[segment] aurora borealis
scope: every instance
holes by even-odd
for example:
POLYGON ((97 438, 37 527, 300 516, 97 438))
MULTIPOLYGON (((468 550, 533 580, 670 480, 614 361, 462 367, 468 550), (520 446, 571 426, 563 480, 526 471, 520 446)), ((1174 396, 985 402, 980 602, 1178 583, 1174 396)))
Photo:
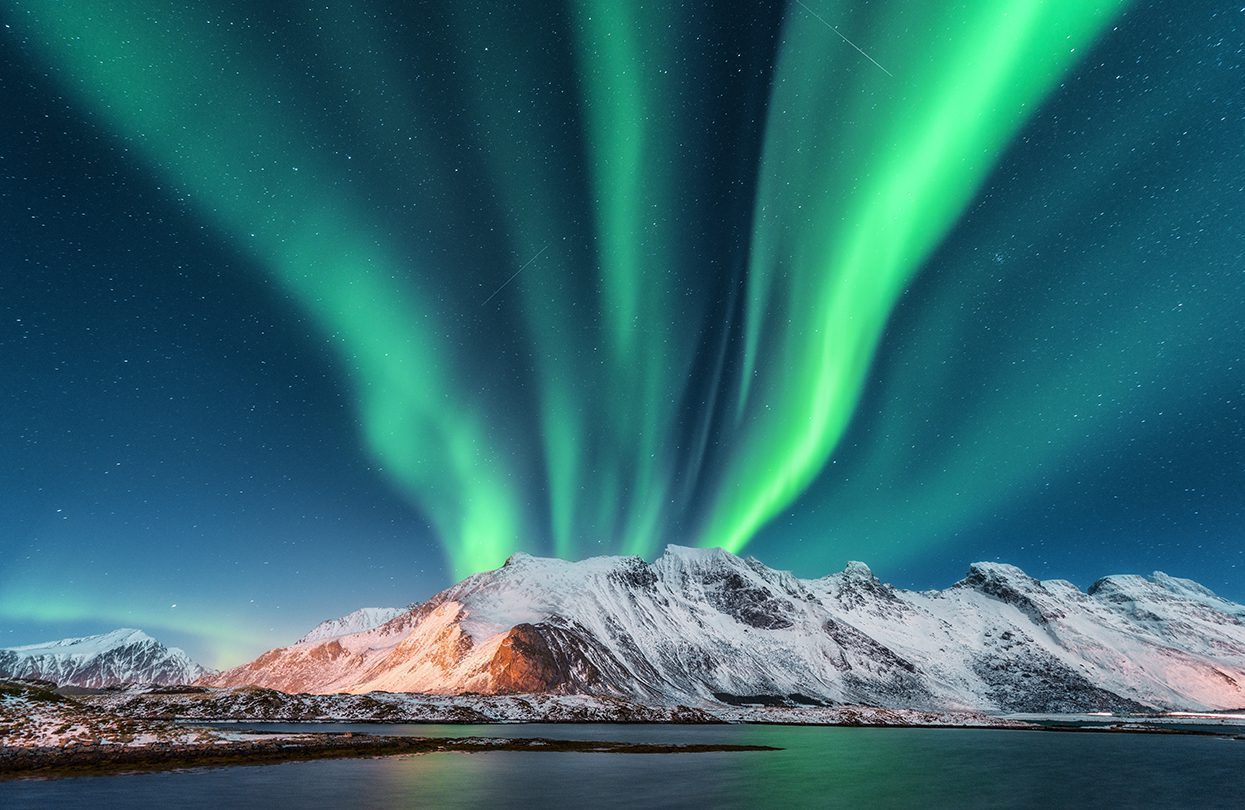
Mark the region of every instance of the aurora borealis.
POLYGON ((576 558, 604 552, 653 556, 667 543, 721 546, 814 576, 861 558, 898 583, 946 584, 976 557, 1008 559, 1038 574, 1072 578, 1159 567, 1241 596, 1245 469, 1245 97, 1245 13, 1222 5, 1069 0, 987 2, 487 3, 178 4, 118 0, 69 4, 15 0, 2 11, 3 76, 13 102, 4 127, 0 363, 13 385, 0 405, 4 451, 0 622, 34 642, 86 621, 167 629, 227 660, 234 650, 320 619, 328 592, 339 608, 412 600, 520 550, 576 558))

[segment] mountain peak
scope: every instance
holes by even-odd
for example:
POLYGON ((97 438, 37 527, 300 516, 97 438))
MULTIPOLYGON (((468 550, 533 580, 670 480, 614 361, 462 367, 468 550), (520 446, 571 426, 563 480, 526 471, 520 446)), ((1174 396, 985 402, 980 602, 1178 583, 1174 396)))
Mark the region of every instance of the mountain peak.
POLYGON ((988 579, 993 580, 1009 580, 1033 584, 1037 584, 1037 580, 1029 575, 1017 566, 1005 563, 989 561, 981 561, 970 564, 966 580, 988 579))
POLYGON ((52 641, 0 650, 0 677, 33 678, 53 681, 59 684, 89 687, 103 687, 127 683, 188 684, 205 674, 206 670, 193 661, 180 649, 167 647, 143 631, 135 628, 120 628, 100 635, 52 641))
POLYGON ((1161 571, 1154 571, 1150 578, 1152 582, 1168 591, 1178 594, 1192 595, 1219 600, 1221 598, 1210 589, 1201 584, 1189 579, 1170 576, 1161 571))
POLYGON ((97 640, 112 642, 118 645, 138 643, 142 642, 155 641, 155 639, 142 630, 134 628, 120 628, 93 638, 99 639, 97 640))
POLYGON ((1058 599, 1045 588, 1043 584, 1014 565, 994 562, 978 562, 970 565, 968 574, 956 587, 968 588, 1012 606, 1028 616, 1039 626, 1047 626, 1050 621, 1065 617, 1058 599))
POLYGON ((1245 608, 1221 597, 1208 588, 1192 580, 1170 576, 1157 570, 1149 578, 1137 575, 1110 575, 1095 581, 1088 589, 1088 596, 1138 615, 1154 616, 1156 611, 1165 612, 1163 605, 1183 604, 1194 605, 1224 613, 1235 618, 1238 622, 1245 617, 1245 608))
POLYGON ((517 551, 509 555, 503 564, 503 568, 511 567, 525 562, 534 559, 533 555, 521 551, 517 551))
POLYGON ((1132 574, 1116 574, 1102 577, 1091 584, 1087 592, 1091 596, 1118 599, 1132 598, 1153 589, 1154 585, 1150 580, 1143 576, 1132 574))
POLYGON ((672 544, 667 544, 661 556, 689 560, 696 560, 701 561, 734 558, 733 554, 720 547, 695 547, 672 544))
POLYGON ((869 566, 865 563, 860 561, 848 561, 842 573, 845 577, 855 579, 877 579, 869 566))
POLYGON ((56 650, 68 654, 91 654, 143 642, 154 642, 155 640, 143 631, 135 628, 120 628, 109 632, 90 636, 69 638, 15 647, 7 648, 9 651, 30 654, 38 654, 46 650, 56 650))
POLYGON ((727 571, 752 569, 745 561, 719 547, 691 547, 676 545, 667 545, 664 551, 651 565, 652 569, 660 574, 698 580, 708 577, 717 577, 727 571))
POLYGON ((356 610, 344 616, 323 621, 295 642, 295 645, 326 641, 330 639, 376 628, 407 611, 401 608, 365 607, 356 610))

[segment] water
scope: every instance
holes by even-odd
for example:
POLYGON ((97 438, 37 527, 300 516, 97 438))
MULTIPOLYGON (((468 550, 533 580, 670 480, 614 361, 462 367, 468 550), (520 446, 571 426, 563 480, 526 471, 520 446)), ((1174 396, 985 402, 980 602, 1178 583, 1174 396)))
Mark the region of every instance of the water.
MULTIPOLYGON (((820 807, 1054 807, 1091 804, 1106 807, 1245 807, 1240 778, 1245 772, 1245 742, 1219 738, 1123 734, 1042 733, 992 730, 726 726, 577 725, 386 726, 341 724, 314 727, 319 730, 447 736, 486 735, 664 742, 713 742, 782 746, 784 751, 645 755, 504 752, 473 754, 447 753, 379 759, 322 761, 34 782, 0 783, 0 808, 145 807, 208 808, 235 807, 820 807)), ((264 724, 245 727, 302 731, 298 725, 264 724)))

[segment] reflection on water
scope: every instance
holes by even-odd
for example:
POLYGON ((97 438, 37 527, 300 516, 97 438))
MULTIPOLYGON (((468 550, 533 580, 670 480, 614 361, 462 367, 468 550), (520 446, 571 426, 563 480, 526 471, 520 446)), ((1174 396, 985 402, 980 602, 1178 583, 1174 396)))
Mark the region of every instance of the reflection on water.
MULTIPOLYGON (((504 752, 480 754, 449 753, 369 760, 342 760, 51 781, 0 784, 0 807, 361 807, 427 806, 432 807, 684 807, 1053 807, 1092 803, 1106 807, 1162 806, 1239 807, 1238 776, 1245 771, 1245 742, 1211 738, 1141 735, 1078 734, 946 729, 865 729, 758 726, 506 725, 498 726, 424 726, 328 725, 320 729, 444 736, 533 736, 663 742, 729 742, 782 746, 784 751, 657 755, 504 752)), ((301 729, 306 727, 266 724, 265 729, 301 729)))

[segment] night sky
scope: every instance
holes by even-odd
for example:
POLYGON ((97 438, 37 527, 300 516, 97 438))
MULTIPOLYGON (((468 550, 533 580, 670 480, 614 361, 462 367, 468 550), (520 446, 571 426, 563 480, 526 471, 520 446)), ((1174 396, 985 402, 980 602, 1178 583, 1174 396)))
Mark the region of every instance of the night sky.
POLYGON ((362 605, 406 605, 519 550, 577 558, 604 553, 656 556, 666 543, 725 547, 810 578, 863 559, 883 578, 905 587, 945 587, 979 558, 1086 585, 1102 574, 1164 570, 1245 600, 1245 7, 1222 2, 1114 0, 686 2, 356 2, 302 3, 11 0, 0 17, 0 646, 137 626, 213 665, 231 664, 362 605))

